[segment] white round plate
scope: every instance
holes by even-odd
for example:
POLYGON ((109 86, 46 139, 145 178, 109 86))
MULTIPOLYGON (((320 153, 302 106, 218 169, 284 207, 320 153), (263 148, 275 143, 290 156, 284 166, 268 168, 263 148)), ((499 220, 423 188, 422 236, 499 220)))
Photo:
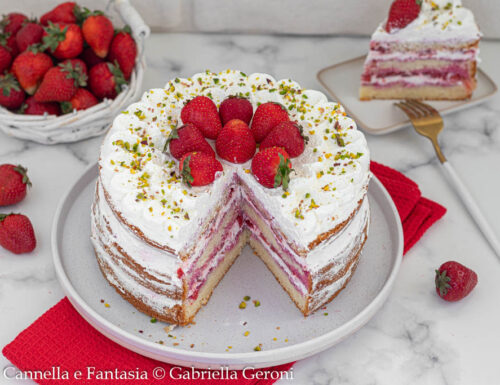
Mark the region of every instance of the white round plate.
POLYGON ((91 325, 118 344, 143 355, 172 364, 205 368, 223 365, 235 370, 250 366, 258 368, 276 365, 302 359, 329 348, 360 328, 380 309, 390 293, 402 259, 403 241, 402 229, 397 211, 388 193, 376 178, 371 181, 368 194, 371 210, 370 233, 356 272, 348 285, 334 301, 307 318, 303 316, 261 261, 246 247, 214 292, 208 304, 195 316, 195 324, 187 327, 178 327, 169 332, 163 330, 167 325, 160 322, 152 323, 149 317, 139 312, 116 292, 103 277, 98 267, 90 241, 90 209, 94 194, 98 165, 92 165, 66 194, 55 215, 52 237, 53 254, 56 272, 63 288, 74 307, 91 325), (238 309, 244 296, 251 296, 246 309, 238 309), (260 307, 255 307, 251 300, 260 300, 260 307), (262 344, 262 351, 253 351, 258 344, 262 344))

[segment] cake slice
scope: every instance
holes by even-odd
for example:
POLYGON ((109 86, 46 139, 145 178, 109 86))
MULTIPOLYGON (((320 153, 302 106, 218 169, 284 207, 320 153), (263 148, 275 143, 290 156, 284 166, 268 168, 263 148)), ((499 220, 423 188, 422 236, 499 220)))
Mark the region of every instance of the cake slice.
POLYGON ((359 95, 360 100, 383 99, 463 100, 470 97, 476 86, 476 72, 481 34, 471 11, 463 7, 460 0, 444 1, 395 0, 392 5, 387 20, 381 23, 371 37, 370 48, 364 67, 359 95))

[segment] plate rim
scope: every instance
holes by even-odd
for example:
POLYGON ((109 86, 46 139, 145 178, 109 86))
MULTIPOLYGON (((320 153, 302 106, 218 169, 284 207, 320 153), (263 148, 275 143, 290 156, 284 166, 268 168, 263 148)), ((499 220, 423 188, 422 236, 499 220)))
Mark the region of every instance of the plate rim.
POLYGON ((63 211, 68 211, 72 204, 69 199, 75 192, 81 193, 80 184, 92 173, 97 174, 98 166, 96 162, 89 165, 73 184, 66 191, 60 201, 55 212, 52 225, 51 242, 53 261, 57 277, 65 294, 78 313, 95 329, 118 344, 136 353, 167 363, 198 368, 210 368, 210 366, 223 366, 233 370, 242 369, 251 366, 255 368, 261 368, 283 364, 305 358, 331 347, 351 335, 363 326, 379 311, 391 292, 403 258, 403 233, 401 221, 394 202, 381 182, 373 175, 370 183, 375 183, 389 205, 396 227, 397 241, 396 256, 389 275, 378 293, 368 305, 352 318, 341 326, 322 335, 303 342, 288 346, 257 352, 229 353, 218 353, 200 352, 177 349, 145 340, 121 328, 97 313, 90 305, 85 302, 72 285, 64 269, 59 251, 59 245, 58 234, 65 219, 62 215, 63 211))
MULTIPOLYGON (((333 100, 341 104, 355 121, 359 123, 360 128, 364 131, 372 135, 383 135, 391 133, 409 126, 411 125, 409 118, 401 123, 397 123, 387 127, 381 128, 374 128, 367 124, 354 113, 337 95, 322 79, 322 76, 324 72, 349 63, 366 59, 367 53, 323 68, 317 72, 316 77, 317 80, 328 93, 333 100)), ((452 106, 439 110, 442 116, 462 109, 474 106, 483 102, 490 98, 498 92, 498 87, 491 77, 487 74, 478 66, 476 71, 479 73, 494 87, 492 92, 477 99, 473 100, 469 100, 460 106, 452 106)))

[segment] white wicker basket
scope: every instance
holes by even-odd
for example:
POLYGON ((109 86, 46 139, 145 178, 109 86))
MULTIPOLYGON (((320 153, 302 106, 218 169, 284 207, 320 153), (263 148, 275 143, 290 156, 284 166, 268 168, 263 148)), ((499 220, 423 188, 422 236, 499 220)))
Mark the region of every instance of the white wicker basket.
POLYGON ((123 23, 128 24, 131 28, 133 36, 137 44, 138 54, 135 67, 128 84, 123 86, 122 92, 113 100, 106 100, 86 110, 76 111, 75 109, 72 113, 60 116, 46 115, 30 115, 16 114, 0 106, 0 130, 10 136, 33 141, 43 144, 52 144, 73 142, 103 134, 109 127, 115 116, 126 106, 138 99, 140 95, 145 67, 144 52, 145 39, 149 36, 150 30, 134 7, 126 0, 112 0, 108 7, 111 18, 117 14, 123 23))

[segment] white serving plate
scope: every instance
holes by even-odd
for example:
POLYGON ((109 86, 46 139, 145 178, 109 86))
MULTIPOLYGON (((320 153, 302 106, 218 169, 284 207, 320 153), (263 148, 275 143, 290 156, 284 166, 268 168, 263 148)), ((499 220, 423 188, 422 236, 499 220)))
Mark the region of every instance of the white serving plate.
MULTIPOLYGON (((365 132, 376 135, 386 134, 411 125, 407 116, 399 109, 394 106, 394 100, 382 100, 360 101, 358 96, 361 75, 366 56, 364 55, 323 69, 317 73, 317 77, 319 81, 327 91, 332 99, 342 104, 348 113, 365 132)), ((463 109, 483 102, 492 96, 497 92, 497 85, 478 67, 477 76, 477 87, 470 99, 455 101, 425 101, 435 108, 443 115, 463 109)))
POLYGON ((90 209, 94 194, 97 168, 96 164, 90 166, 64 197, 56 213, 53 226, 52 243, 55 268, 62 287, 76 310, 95 328, 118 344, 143 355, 172 364, 204 368, 224 365, 232 369, 240 369, 247 366, 266 367, 302 359, 331 347, 363 326, 381 307, 390 293, 402 259, 403 241, 402 229, 397 211, 387 192, 376 178, 371 181, 368 194, 372 213, 369 237, 356 272, 344 291, 324 309, 304 318, 262 262, 247 247, 215 290, 208 304, 197 314, 194 325, 176 328, 169 333, 177 339, 169 337, 162 322, 151 323, 149 317, 139 312, 114 291, 103 277, 98 267, 90 241, 90 209), (261 307, 256 307, 250 302, 244 311, 238 306, 246 294, 261 302, 261 307), (254 351, 254 347, 262 342, 262 351, 254 351), (243 334, 247 330, 251 332, 246 338, 243 334), (102 300, 111 305, 106 307, 102 300))

